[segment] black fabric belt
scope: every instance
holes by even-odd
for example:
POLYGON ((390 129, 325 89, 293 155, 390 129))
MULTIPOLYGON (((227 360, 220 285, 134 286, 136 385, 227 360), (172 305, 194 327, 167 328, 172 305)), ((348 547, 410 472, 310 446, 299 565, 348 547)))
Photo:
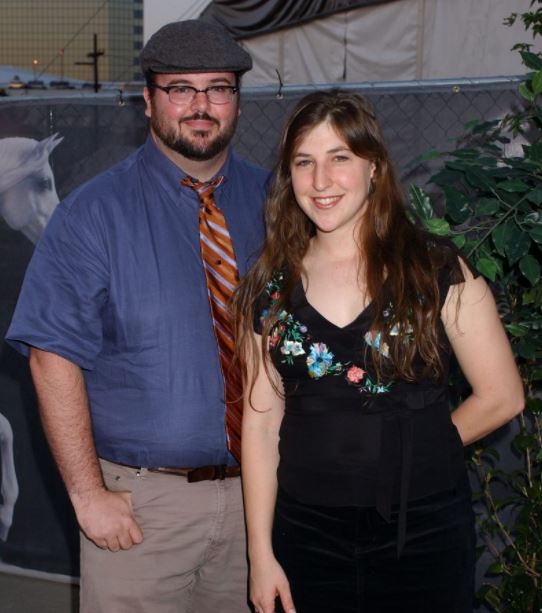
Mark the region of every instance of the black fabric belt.
MULTIPOLYGON (((227 478, 239 477, 241 474, 240 466, 230 466, 222 464, 220 465, 210 465, 192 468, 188 467, 146 467, 147 472, 161 473, 185 477, 189 483, 198 482, 208 480, 223 480, 227 478)), ((131 465, 119 462, 114 463, 134 469, 139 470, 144 467, 131 465)))

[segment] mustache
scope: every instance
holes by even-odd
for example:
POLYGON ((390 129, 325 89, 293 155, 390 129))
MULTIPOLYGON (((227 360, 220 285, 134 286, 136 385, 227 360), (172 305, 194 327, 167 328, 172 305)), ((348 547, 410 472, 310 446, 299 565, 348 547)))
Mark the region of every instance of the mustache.
POLYGON ((210 121, 218 125, 219 125, 219 121, 216 118, 212 117, 206 113, 201 112, 203 113, 194 113, 193 115, 186 117, 182 118, 180 122, 181 123, 193 120, 203 120, 210 121))

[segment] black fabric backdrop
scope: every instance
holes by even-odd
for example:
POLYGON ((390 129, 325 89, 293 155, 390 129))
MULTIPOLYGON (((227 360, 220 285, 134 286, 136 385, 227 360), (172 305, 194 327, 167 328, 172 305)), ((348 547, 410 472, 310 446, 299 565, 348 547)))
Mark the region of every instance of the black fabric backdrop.
POLYGON ((338 12, 368 6, 393 2, 399 0, 214 0, 203 12, 200 17, 206 21, 217 22, 226 27, 235 38, 241 39, 290 27, 338 12))

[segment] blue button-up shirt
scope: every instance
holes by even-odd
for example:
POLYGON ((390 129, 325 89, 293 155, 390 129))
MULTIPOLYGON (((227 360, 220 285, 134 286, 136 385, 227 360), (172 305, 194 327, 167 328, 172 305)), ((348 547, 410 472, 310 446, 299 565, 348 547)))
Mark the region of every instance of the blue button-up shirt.
MULTIPOLYGON (((185 174, 160 152, 150 137, 145 145, 121 163, 79 188, 58 206, 34 254, 27 271, 15 313, 6 338, 16 348, 26 354, 30 345, 62 356, 83 368, 91 410, 94 437, 99 456, 113 461, 142 466, 195 466, 235 462, 227 451, 224 421, 223 382, 200 254, 198 227, 199 196, 190 188, 180 186, 185 174)), ((245 273, 263 238, 262 202, 268 173, 230 153, 220 173, 226 179, 215 192, 215 201, 224 213, 233 242, 240 273, 245 273)))

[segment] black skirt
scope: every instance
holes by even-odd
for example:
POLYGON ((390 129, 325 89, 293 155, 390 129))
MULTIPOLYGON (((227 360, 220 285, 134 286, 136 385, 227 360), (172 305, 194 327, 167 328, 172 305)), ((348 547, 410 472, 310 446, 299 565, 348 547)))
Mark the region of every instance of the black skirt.
MULTIPOLYGON (((397 541, 399 509, 394 506, 390 522, 385 521, 374 508, 334 507, 301 504, 282 490, 278 492, 273 531, 274 552, 289 580, 297 613, 472 613, 473 607, 475 557, 475 539, 470 487, 465 475, 456 488, 408 503, 406 540, 399 559, 397 553, 397 541)), ((277 602, 277 611, 283 610, 277 602)))

